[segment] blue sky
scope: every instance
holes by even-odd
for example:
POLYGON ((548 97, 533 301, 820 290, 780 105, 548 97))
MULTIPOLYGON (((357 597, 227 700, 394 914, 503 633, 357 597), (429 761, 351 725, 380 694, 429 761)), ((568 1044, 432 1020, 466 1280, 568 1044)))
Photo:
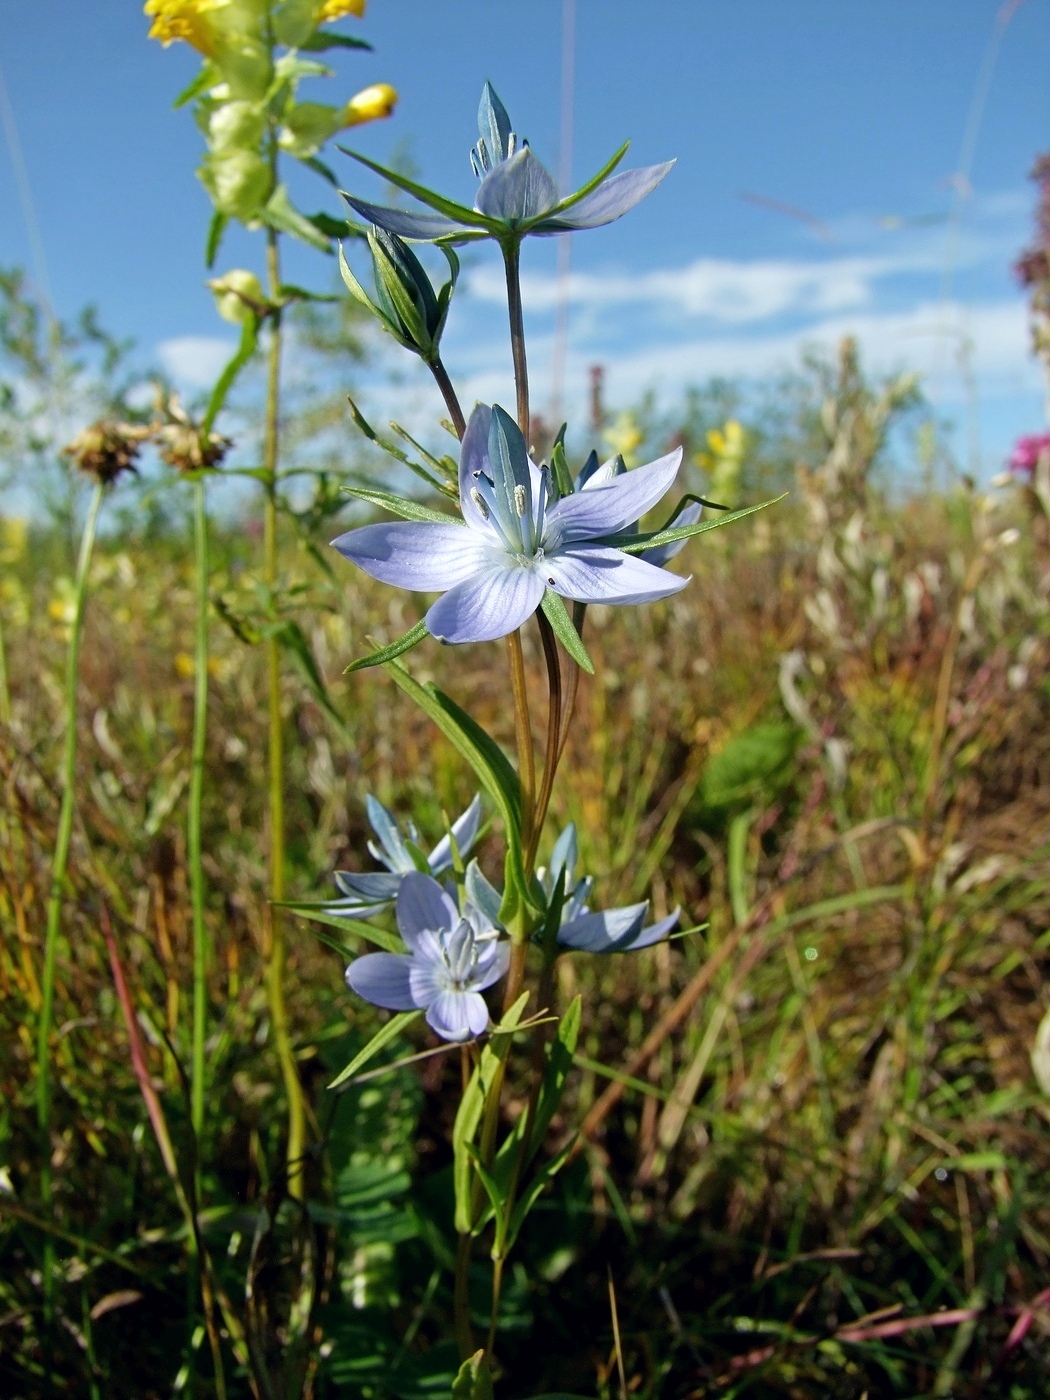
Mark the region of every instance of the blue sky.
MULTIPOLYGON (((856 333, 872 368, 922 370, 938 409, 961 424, 957 447, 966 466, 966 425, 978 428, 981 474, 992 475, 1016 433, 1043 426, 1044 385, 1028 351, 1024 301, 1009 264, 1030 233, 1034 191, 1026 176, 1038 152, 1050 146, 1050 0, 904 0, 576 0, 572 171, 581 180, 630 136, 629 164, 679 158, 672 175, 639 209, 615 226, 573 237, 566 395, 570 410, 582 411, 589 365, 606 365, 609 403, 625 406, 652 388, 668 408, 686 386, 717 374, 763 378, 796 363, 800 348, 856 333)), ((0 151, 0 259, 44 276, 60 316, 94 301, 107 324, 192 386, 207 381, 232 341, 203 286, 202 246, 209 208, 193 173, 202 147, 189 111, 172 111, 171 100, 197 68, 192 50, 146 43, 147 22, 135 0, 39 0, 0 10, 0 59, 41 237, 35 256, 7 142, 0 151)), ((469 202, 474 182, 466 160, 481 83, 490 78, 537 155, 558 170, 563 0, 512 6, 501 0, 373 0, 360 31, 376 52, 340 56, 337 75, 308 95, 332 102, 375 80, 391 80, 402 94, 394 119, 353 133, 357 147, 375 158, 408 157, 424 180, 469 202)), ((492 250, 472 254, 447 338, 447 359, 465 398, 511 399, 498 267, 492 250)), ((531 240, 524 263, 535 407, 549 402, 556 285, 554 240, 531 240)), ((369 389, 376 407, 413 421, 436 408, 429 384, 409 371, 391 388, 381 356, 369 389)), ((290 278, 327 288, 332 270, 319 255, 303 252, 287 268, 290 278)), ((218 266, 259 266, 260 239, 231 237, 218 266)), ((321 182, 298 190, 303 207, 340 210, 321 182)), ((340 173, 366 196, 379 184, 337 155, 340 173)))

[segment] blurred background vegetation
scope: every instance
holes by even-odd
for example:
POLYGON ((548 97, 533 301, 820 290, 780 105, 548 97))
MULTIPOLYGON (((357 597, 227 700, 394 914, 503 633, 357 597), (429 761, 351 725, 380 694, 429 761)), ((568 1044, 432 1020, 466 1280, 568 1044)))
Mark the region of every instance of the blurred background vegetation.
MULTIPOLYGON (((913 377, 873 382, 859 345, 847 341, 764 390, 724 381, 698 387, 673 415, 592 395, 593 445, 645 459, 682 442, 692 487, 731 507, 791 491, 778 507, 687 547, 692 586, 665 604, 588 614, 597 675, 583 680, 569 748, 574 781, 555 790, 553 832, 573 818, 601 906, 645 897, 703 931, 631 957, 560 962, 560 998, 585 993, 584 1029, 571 1096, 585 1126, 573 1163, 535 1213, 506 1287, 500 1395, 715 1397, 1040 1396, 1050 1391, 1050 1048, 1037 1049, 1050 947, 1050 553, 1041 496, 1018 482, 991 492, 959 474, 913 377)), ((57 784, 75 525, 83 491, 58 450, 89 417, 149 418, 151 374, 89 313, 72 328, 47 321, 16 270, 0 275, 0 464, 8 501, 0 532, 0 1392, 126 1398, 215 1389, 205 1340, 187 1341, 186 1235, 157 1120, 160 1116, 184 1180, 193 1169, 185 1078, 191 969, 184 816, 192 713, 194 596, 188 486, 157 463, 112 488, 92 569, 81 673, 78 796, 55 1016, 54 1227, 38 1210, 33 1073, 42 938, 59 799, 57 784), (61 1265, 55 1326, 42 1325, 39 1260, 50 1228, 61 1265)), ((205 1246, 238 1362, 228 1393, 272 1397, 447 1397, 452 1376, 449 1094, 459 1065, 441 1053, 330 1093, 325 1088, 384 1016, 346 992, 337 931, 296 920, 288 996, 312 1131, 305 1207, 284 1193, 282 1089, 262 984, 265 697, 259 537, 250 489, 226 495, 214 524, 205 843, 211 957, 207 1137, 198 1145, 205 1246)), ((283 696, 289 739, 288 857, 293 898, 328 897, 335 868, 365 866, 367 791, 434 840, 473 796, 463 764, 382 672, 342 676, 348 662, 413 625, 421 604, 328 560, 346 478, 374 467, 344 405, 366 337, 342 304, 298 313, 285 459, 295 472, 284 506, 281 601, 292 661, 283 696)), ((498 648, 448 652, 428 642, 409 659, 511 746, 513 722, 498 648)), ((251 383, 233 427, 241 471, 252 466, 251 383)), ((432 1046, 423 1034, 388 1048, 391 1063, 432 1046)), ((490 874, 500 869, 497 826, 479 848, 490 874)))

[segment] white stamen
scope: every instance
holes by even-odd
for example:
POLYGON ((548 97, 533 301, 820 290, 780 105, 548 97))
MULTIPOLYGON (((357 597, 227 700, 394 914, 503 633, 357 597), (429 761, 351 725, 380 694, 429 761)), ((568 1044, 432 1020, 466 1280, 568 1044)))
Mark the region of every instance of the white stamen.
POLYGON ((524 485, 519 484, 514 486, 514 504, 517 515, 521 518, 525 517, 527 513, 526 491, 524 485))

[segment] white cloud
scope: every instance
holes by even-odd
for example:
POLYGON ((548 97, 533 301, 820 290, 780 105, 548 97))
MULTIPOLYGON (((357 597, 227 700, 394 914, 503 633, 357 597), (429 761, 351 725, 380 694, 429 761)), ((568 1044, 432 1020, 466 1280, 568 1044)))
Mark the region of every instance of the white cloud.
POLYGON ((165 340, 158 345, 157 353, 163 367, 179 387, 190 389, 209 389, 237 348, 234 342, 223 338, 202 336, 186 336, 165 340))

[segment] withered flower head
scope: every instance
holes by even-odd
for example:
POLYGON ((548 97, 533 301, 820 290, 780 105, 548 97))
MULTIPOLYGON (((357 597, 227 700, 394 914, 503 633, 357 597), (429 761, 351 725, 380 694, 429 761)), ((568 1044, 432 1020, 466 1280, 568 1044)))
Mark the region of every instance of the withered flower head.
POLYGON ((111 484, 124 470, 137 471, 134 464, 143 441, 150 437, 150 430, 143 426, 110 419, 100 419, 77 435, 62 451, 78 469, 93 477, 102 484, 111 484))
POLYGON ((191 473, 218 466, 232 445, 231 440, 211 431, 206 432, 184 411, 177 394, 172 394, 167 400, 157 403, 164 420, 153 427, 152 435, 162 460, 182 472, 191 473))

